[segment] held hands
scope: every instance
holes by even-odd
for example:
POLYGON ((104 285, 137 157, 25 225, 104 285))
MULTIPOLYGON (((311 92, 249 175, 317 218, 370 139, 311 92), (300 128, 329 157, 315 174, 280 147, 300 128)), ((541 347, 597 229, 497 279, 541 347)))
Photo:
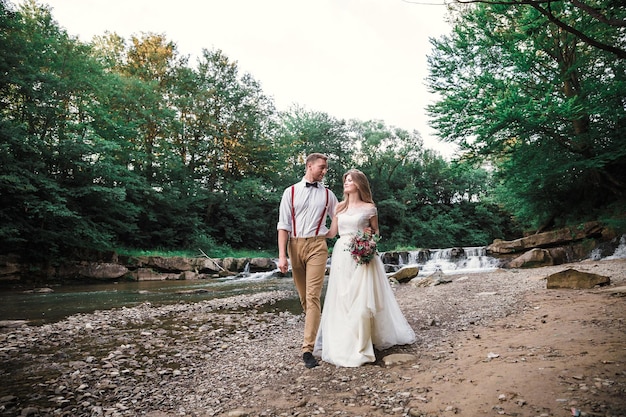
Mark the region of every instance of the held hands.
POLYGON ((368 237, 366 238, 370 238, 374 235, 376 235, 376 231, 371 227, 367 226, 369 227, 364 228, 363 231, 364 236, 368 237))

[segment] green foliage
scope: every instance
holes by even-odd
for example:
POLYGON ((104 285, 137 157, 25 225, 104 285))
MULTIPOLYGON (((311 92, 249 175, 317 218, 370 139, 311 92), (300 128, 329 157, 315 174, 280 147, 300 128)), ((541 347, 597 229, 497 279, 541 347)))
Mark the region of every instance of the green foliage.
MULTIPOLYGON (((492 161, 498 186, 496 195, 525 227, 569 224, 599 217, 607 205, 622 199, 626 186, 626 115, 624 104, 626 93, 625 60, 581 42, 579 38, 553 25, 535 9, 523 5, 511 6, 480 4, 459 14, 453 33, 432 42, 435 48, 429 59, 430 70, 429 85, 442 98, 429 108, 434 126, 446 140, 457 142, 466 152, 466 157, 492 161)), ((567 2, 551 4, 552 12, 574 27, 582 28, 587 36, 624 48, 624 38, 617 27, 603 24, 572 4, 567 2)), ((609 13, 621 13, 611 3, 605 2, 609 13)))
POLYGON ((277 233, 275 228, 278 217, 278 208, 280 201, 280 194, 275 192, 268 192, 260 179, 245 179, 228 185, 220 199, 213 205, 209 216, 204 220, 212 235, 222 242, 226 242, 231 246, 238 249, 249 248, 247 249, 261 250, 276 245, 277 233))
POLYGON ((491 203, 487 197, 492 187, 489 173, 466 162, 447 162, 433 152, 424 149, 419 134, 388 127, 382 122, 356 123, 357 133, 353 140, 357 149, 363 150, 354 158, 364 163, 355 166, 368 175, 378 208, 382 239, 379 244, 382 250, 389 250, 397 246, 439 247, 487 245, 495 238, 510 237, 518 232, 515 226, 497 205, 491 203))
POLYGON ((298 105, 286 112, 280 114, 280 121, 277 131, 277 137, 274 150, 276 154, 277 174, 276 183, 280 184, 281 190, 293 183, 298 181, 304 176, 305 160, 307 155, 313 152, 318 152, 328 156, 329 169, 324 181, 339 196, 342 189, 342 175, 352 166, 353 156, 353 140, 350 135, 351 131, 344 120, 338 120, 325 113, 306 110, 298 105))
MULTIPOLYGON (((121 171, 114 165, 109 165, 107 156, 112 144, 106 139, 93 135, 88 121, 91 117, 90 112, 97 104, 89 86, 99 84, 99 68, 88 55, 89 49, 69 37, 54 24, 48 11, 28 2, 22 10, 1 21, 5 26, 1 32, 11 34, 9 41, 1 47, 17 48, 21 58, 5 65, 13 66, 3 81, 1 91, 3 102, 0 130, 2 157, 0 191, 3 201, 0 217, 14 227, 1 229, 2 250, 20 252, 39 259, 49 259, 70 254, 76 248, 108 249, 121 225, 132 223, 133 208, 124 204, 124 192, 112 173, 121 171)), ((11 57, 16 52, 0 51, 3 56, 11 57)))
MULTIPOLYGON (((0 198, 0 253, 14 252, 56 262, 87 249, 116 250, 124 254, 232 257, 273 256, 275 252, 279 200, 284 188, 302 178, 306 154, 319 151, 330 157, 326 183, 341 199, 343 174, 350 168, 359 168, 368 175, 378 207, 382 238, 380 249, 488 245, 494 238, 518 237, 519 229, 505 205, 527 220, 541 211, 549 215, 556 205, 549 197, 558 198, 562 207, 593 208, 602 193, 585 186, 594 172, 611 173, 620 186, 623 150, 616 141, 623 87, 616 81, 601 93, 600 81, 586 87, 585 99, 560 97, 558 87, 550 88, 537 76, 538 66, 555 67, 547 53, 517 59, 513 48, 529 49, 537 41, 524 38, 521 31, 545 31, 528 17, 515 26, 518 34, 510 40, 486 10, 475 16, 470 29, 459 28, 454 39, 440 42, 433 81, 445 99, 437 122, 439 129, 474 153, 451 163, 424 147, 420 134, 388 126, 382 121, 339 120, 325 113, 296 106, 280 115, 251 74, 241 74, 236 63, 220 51, 205 50, 193 68, 179 54, 175 44, 159 34, 146 34, 126 40, 109 32, 87 45, 67 35, 53 19, 49 9, 29 1, 12 13, 0 2, 0 198), (582 114, 590 114, 599 133, 570 140, 565 122, 580 119, 582 114), (578 186, 591 200, 578 205, 569 194, 578 186), (481 168, 481 154, 493 156, 496 172, 481 168), (532 69, 534 74, 508 78, 508 73, 519 75, 519 68, 532 69), (507 39, 506 48, 498 46, 498 37, 507 39), (565 144, 581 152, 563 152, 565 144), (585 149, 593 149, 592 157, 583 157, 585 149), (614 101, 610 111, 604 106, 609 98, 614 101)), ((623 80, 623 71, 590 67, 592 74, 623 80)), ((551 80, 563 80, 576 69, 577 62, 567 72, 551 74, 551 80)), ((585 71, 596 56, 580 58, 585 71)))
POLYGON ((115 250, 117 254, 131 257, 150 256, 157 257, 186 257, 190 258, 199 257, 208 257, 213 259, 232 258, 271 258, 276 256, 275 253, 266 251, 240 250, 235 250, 226 246, 214 246, 212 250, 207 251, 203 250, 181 250, 177 251, 161 249, 145 250, 120 248, 115 250))

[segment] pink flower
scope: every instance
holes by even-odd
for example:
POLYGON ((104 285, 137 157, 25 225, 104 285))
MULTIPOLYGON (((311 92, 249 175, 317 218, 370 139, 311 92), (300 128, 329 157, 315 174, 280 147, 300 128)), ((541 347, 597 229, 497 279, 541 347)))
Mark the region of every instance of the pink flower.
POLYGON ((360 231, 351 239, 347 250, 349 250, 353 258, 358 265, 367 264, 377 255, 377 243, 381 238, 377 235, 373 235, 365 234, 360 231))

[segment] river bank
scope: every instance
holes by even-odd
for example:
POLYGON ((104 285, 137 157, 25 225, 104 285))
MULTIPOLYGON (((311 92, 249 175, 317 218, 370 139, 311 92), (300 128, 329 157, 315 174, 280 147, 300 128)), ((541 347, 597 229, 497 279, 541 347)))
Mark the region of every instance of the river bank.
POLYGON ((567 416, 576 412, 590 416, 626 416, 626 298, 618 287, 626 285, 626 259, 577 262, 533 269, 498 270, 486 273, 449 275, 451 283, 423 288, 408 284, 396 285, 396 297, 418 337, 417 343, 380 352, 377 363, 357 368, 337 368, 325 363, 314 369, 305 369, 298 352, 304 317, 272 307, 295 294, 290 291, 272 291, 193 303, 154 307, 147 302, 135 307, 75 315, 56 323, 2 329, 0 333, 0 376, 5 383, 0 386, 0 415, 81 416, 287 416, 291 415, 400 416, 484 415, 567 416), (611 286, 586 290, 546 290, 545 276, 569 268, 611 277, 611 286), (395 353, 411 355, 407 362, 389 363, 384 359, 395 353))

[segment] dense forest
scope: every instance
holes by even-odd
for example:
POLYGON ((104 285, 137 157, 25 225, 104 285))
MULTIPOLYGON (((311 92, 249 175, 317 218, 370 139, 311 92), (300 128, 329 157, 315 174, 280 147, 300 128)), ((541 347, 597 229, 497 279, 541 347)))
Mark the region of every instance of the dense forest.
POLYGON ((30 0, 19 6, 0 0, 0 254, 13 253, 39 260, 56 261, 92 250, 201 250, 215 258, 237 249, 275 251, 279 199, 284 188, 303 177, 303 161, 309 151, 328 154, 330 167, 325 183, 340 197, 342 193, 341 175, 350 168, 359 168, 368 175, 379 210, 383 249, 488 245, 494 238, 518 238, 522 233, 589 220, 602 220, 624 230, 626 161, 626 13, 617 0, 601 0, 590 3, 569 2, 529 3, 455 5, 450 12, 455 24, 451 34, 432 41, 429 86, 441 99, 427 109, 442 139, 459 144, 460 151, 452 161, 425 147, 419 133, 388 126, 382 120, 343 120, 299 105, 279 112, 252 74, 239 72, 236 60, 224 51, 206 49, 193 65, 164 34, 145 33, 126 39, 107 32, 85 44, 59 26, 47 6, 30 0))

